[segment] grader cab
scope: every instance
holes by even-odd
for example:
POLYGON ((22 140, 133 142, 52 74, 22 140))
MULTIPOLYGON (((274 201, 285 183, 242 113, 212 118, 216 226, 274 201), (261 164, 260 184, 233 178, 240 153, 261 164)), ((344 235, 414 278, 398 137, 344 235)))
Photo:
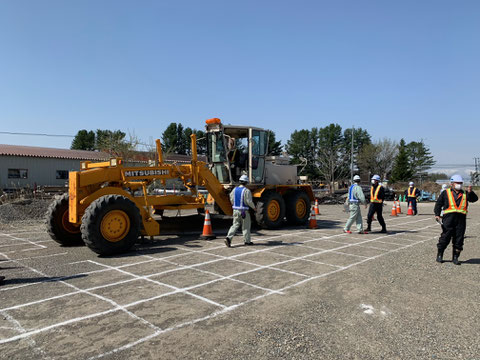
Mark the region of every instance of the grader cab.
POLYGON ((211 171, 228 192, 236 186, 241 175, 247 175, 249 179, 248 187, 252 192, 254 202, 256 206, 254 218, 260 227, 269 228, 277 228, 282 226, 284 218, 292 225, 302 225, 307 223, 310 213, 311 203, 314 199, 312 188, 309 184, 299 184, 297 173, 297 166, 289 164, 289 158, 280 156, 268 156, 269 131, 260 128, 226 125, 217 118, 207 120, 206 126, 207 140, 207 156, 209 167, 211 171))
POLYGON ((135 243, 139 236, 155 236, 160 234, 160 224, 153 216, 156 211, 188 209, 203 209, 206 202, 205 196, 198 191, 198 187, 205 187, 219 212, 231 215, 232 209, 228 194, 238 183, 239 176, 248 174, 256 208, 254 217, 260 226, 268 228, 278 228, 285 217, 289 223, 298 225, 307 223, 313 193, 310 185, 297 184, 296 167, 285 164, 285 159, 267 156, 268 132, 258 128, 223 125, 219 119, 210 119, 206 121, 208 164, 197 159, 196 135, 191 135, 192 160, 190 164, 178 165, 164 162, 160 141, 157 139, 157 160, 155 166, 141 167, 126 167, 121 158, 113 158, 106 162, 92 163, 87 161, 81 162, 81 170, 69 173, 69 192, 52 203, 47 213, 47 230, 53 240, 63 245, 85 244, 97 254, 110 255, 128 251, 135 243), (164 184, 168 179, 180 179, 191 195, 152 194, 147 188, 156 180, 164 184))

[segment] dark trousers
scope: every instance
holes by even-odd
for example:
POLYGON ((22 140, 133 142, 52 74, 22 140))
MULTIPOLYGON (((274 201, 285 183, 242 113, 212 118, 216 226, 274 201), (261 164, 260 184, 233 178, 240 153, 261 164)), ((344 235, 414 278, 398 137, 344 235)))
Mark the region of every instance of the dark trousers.
POLYGON ((386 229, 386 225, 382 214, 383 208, 383 203, 375 203, 371 202, 369 208, 367 218, 367 224, 368 228, 371 228, 371 224, 374 215, 376 212, 378 221, 382 227, 382 229, 386 229))
POLYGON ((417 201, 415 197, 407 197, 408 205, 408 207, 410 203, 412 204, 412 208, 414 216, 415 215, 417 215, 417 201))
POLYGON ((443 216, 442 234, 440 235, 437 247, 440 251, 444 251, 452 240, 453 248, 459 251, 463 250, 465 230, 466 230, 466 215, 458 213, 450 213, 443 216))

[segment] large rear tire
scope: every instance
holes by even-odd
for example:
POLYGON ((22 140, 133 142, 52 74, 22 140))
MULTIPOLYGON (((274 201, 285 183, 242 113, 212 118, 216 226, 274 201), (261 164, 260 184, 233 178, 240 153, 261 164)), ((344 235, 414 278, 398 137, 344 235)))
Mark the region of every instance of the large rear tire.
POLYGON ((140 233, 141 218, 139 209, 132 201, 125 197, 118 195, 107 195, 101 197, 90 204, 86 210, 82 220, 81 231, 84 242, 91 250, 101 255, 112 255, 126 252, 133 247, 140 233))
POLYGON ((282 224, 283 220, 285 216, 285 203, 283 197, 278 193, 274 191, 269 190, 264 192, 261 197, 257 203, 256 208, 255 218, 258 225, 263 228, 274 229, 279 228, 282 224))
POLYGON ((60 197, 55 199, 49 207, 46 214, 46 222, 47 232, 54 241, 64 246, 69 246, 82 245, 83 243, 80 230, 80 226, 77 226, 69 222, 69 198, 68 194, 64 194, 60 197))
POLYGON ((293 191, 285 196, 286 210, 286 214, 287 222, 292 225, 303 225, 307 223, 310 213, 311 203, 310 199, 306 193, 302 191, 293 191))

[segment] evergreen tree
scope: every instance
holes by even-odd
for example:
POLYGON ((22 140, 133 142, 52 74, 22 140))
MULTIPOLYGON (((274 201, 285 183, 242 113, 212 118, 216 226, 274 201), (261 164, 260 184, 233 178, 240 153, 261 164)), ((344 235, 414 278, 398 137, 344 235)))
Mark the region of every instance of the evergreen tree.
POLYGON ((275 155, 281 155, 282 151, 282 148, 281 141, 276 141, 276 136, 274 131, 269 130, 268 133, 268 155, 274 156, 275 155))
POLYGON ((413 174, 410 165, 408 150, 404 139, 401 139, 398 149, 398 153, 394 161, 394 165, 391 176, 391 182, 405 181, 409 181, 413 174))
POLYGON ((411 141, 406 147, 409 160, 410 169, 414 177, 419 177, 430 169, 435 163, 435 161, 431 155, 429 150, 423 142, 423 139, 419 142, 411 141))
POLYGON ((318 141, 318 131, 310 131, 306 129, 296 130, 290 135, 290 140, 288 140, 285 149, 292 158, 292 164, 305 164, 305 166, 300 169, 300 175, 306 175, 313 179, 318 177, 318 170, 315 165, 316 157, 316 145, 318 141))
POLYGON ((177 146, 178 141, 177 124, 175 123, 170 123, 168 127, 165 130, 162 135, 162 147, 164 152, 169 153, 175 153, 177 146))
POLYGON ((79 130, 76 135, 72 142, 71 147, 71 149, 78 150, 87 150, 91 151, 95 150, 95 133, 92 131, 88 131, 84 129, 83 130, 79 130))

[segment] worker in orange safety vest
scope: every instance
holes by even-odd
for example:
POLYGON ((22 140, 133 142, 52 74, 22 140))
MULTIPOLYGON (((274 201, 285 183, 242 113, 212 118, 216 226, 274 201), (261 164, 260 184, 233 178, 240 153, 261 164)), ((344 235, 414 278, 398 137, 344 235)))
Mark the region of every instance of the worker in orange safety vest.
POLYGON ((371 231, 371 225, 373 217, 376 212, 378 221, 382 227, 381 233, 387 233, 386 226, 382 213, 383 209, 383 203, 385 196, 385 191, 382 185, 380 185, 380 175, 374 175, 371 180, 372 184, 370 191, 370 204, 367 217, 367 227, 366 231, 369 232, 371 231))
POLYGON ((468 203, 477 201, 478 197, 473 191, 470 185, 466 191, 462 190, 463 184, 463 178, 459 175, 453 175, 450 180, 451 182, 451 187, 441 193, 437 200, 434 209, 435 219, 442 224, 442 231, 437 246, 438 249, 436 261, 442 264, 444 251, 451 240, 453 247, 452 262, 456 265, 460 265, 459 256, 463 249, 466 226, 466 218, 468 210, 468 203), (440 215, 443 209, 443 219, 440 215))
POLYGON ((409 182, 409 187, 405 192, 405 196, 407 199, 407 206, 409 209, 410 204, 412 205, 413 215, 417 215, 417 199, 420 195, 420 191, 415 187, 413 182, 409 182))

